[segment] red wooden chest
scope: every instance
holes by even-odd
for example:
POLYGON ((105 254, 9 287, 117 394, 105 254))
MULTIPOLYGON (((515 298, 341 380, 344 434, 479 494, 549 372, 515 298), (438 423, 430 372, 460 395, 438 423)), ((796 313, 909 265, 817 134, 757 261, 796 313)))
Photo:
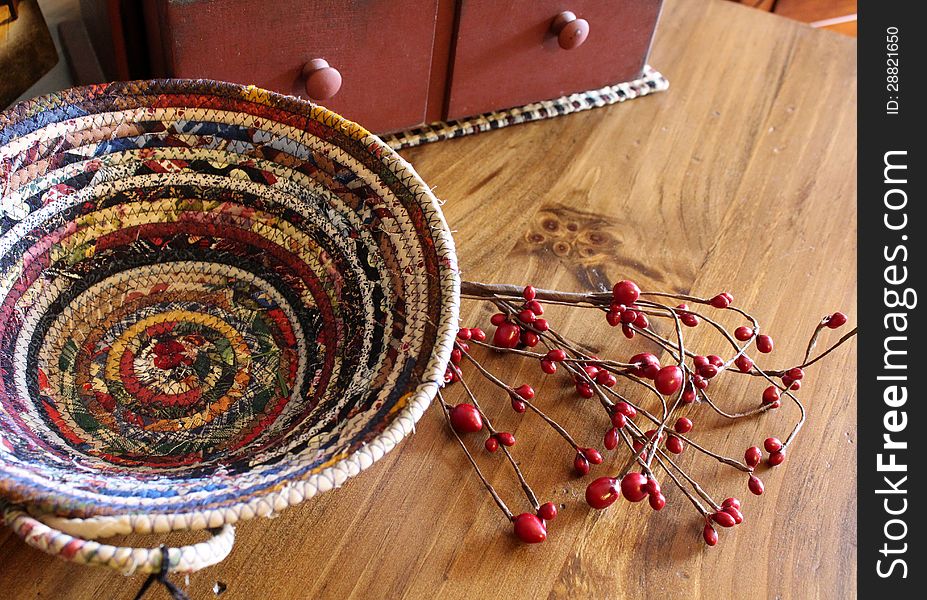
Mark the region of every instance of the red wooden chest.
MULTIPOLYGON (((379 133, 497 110, 635 79, 642 73, 663 0, 144 0, 144 27, 149 57, 150 75, 192 78, 203 77, 256 85, 284 93, 313 99, 379 133)), ((129 0, 97 0, 113 13, 129 0)))

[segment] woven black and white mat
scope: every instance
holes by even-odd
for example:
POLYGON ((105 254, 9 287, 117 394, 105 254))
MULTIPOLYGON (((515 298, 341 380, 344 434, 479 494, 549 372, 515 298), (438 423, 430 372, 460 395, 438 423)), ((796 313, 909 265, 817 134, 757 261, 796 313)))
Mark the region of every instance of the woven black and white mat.
POLYGON ((380 136, 388 145, 396 150, 487 131, 528 122, 555 117, 609 105, 666 90, 670 84, 663 75, 649 66, 644 67, 642 78, 594 90, 586 91, 501 111, 491 112, 463 119, 446 122, 438 122, 404 131, 380 136))

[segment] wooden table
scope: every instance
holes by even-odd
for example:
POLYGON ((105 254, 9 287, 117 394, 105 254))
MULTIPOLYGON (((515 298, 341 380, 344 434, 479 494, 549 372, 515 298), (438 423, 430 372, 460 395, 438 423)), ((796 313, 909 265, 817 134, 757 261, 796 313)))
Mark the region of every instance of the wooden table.
MULTIPOLYGON (((625 104, 410 150, 404 153, 443 200, 456 237, 465 278, 485 281, 538 283, 567 290, 582 290, 629 276, 647 287, 710 295, 725 288, 763 320, 778 342, 770 363, 781 367, 799 358, 816 319, 838 307, 854 315, 856 306, 856 124, 855 41, 731 3, 669 0, 650 61, 672 81, 669 92, 625 104), (543 232, 552 221, 568 229, 557 244, 543 232)), ((745 478, 691 457, 694 471, 723 497, 733 493, 745 499, 746 525, 723 531, 717 548, 703 546, 698 515, 678 491, 667 490, 669 503, 661 513, 622 501, 603 513, 588 511, 581 499, 586 481, 570 477, 568 448, 537 419, 517 419, 501 398, 495 410, 520 439, 515 451, 542 499, 566 503, 543 545, 520 546, 448 434, 437 410, 427 412, 413 437, 342 489, 287 510, 276 519, 243 523, 235 551, 222 565, 189 577, 192 598, 212 598, 217 579, 229 586, 222 598, 617 598, 622 597, 847 598, 855 593, 855 357, 852 343, 811 373, 802 391, 811 419, 782 467, 764 475, 768 492, 759 499, 746 493, 745 478)), ((29 549, 5 529, 0 532, 0 598, 131 598, 143 579, 69 565, 29 549)), ((771 431, 785 434, 796 411, 787 409, 729 428, 697 420, 699 440, 736 457, 771 431)), ((585 442, 601 447, 605 416, 548 384, 536 386, 558 419, 585 442)), ((560 328, 594 346, 626 348, 617 332, 581 314, 557 317, 560 328)), ((506 464, 481 452, 479 457, 507 500, 523 511, 506 464)), ((731 376, 730 395, 754 402, 763 386, 731 376)), ((541 382, 537 368, 514 362, 510 372, 514 380, 541 382)), ((467 322, 489 314, 476 304, 465 303, 467 322)), ((174 543, 193 538, 179 533, 174 543)))

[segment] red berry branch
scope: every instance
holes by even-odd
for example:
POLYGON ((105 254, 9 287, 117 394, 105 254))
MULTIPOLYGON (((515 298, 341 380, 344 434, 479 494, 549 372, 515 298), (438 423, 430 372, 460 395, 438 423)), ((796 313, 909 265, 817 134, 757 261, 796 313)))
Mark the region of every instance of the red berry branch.
POLYGON ((839 311, 823 318, 816 326, 800 364, 778 371, 759 368, 753 356, 773 352, 773 338, 760 332, 758 320, 733 305, 733 297, 727 291, 708 298, 680 294, 643 292, 632 281, 619 281, 610 292, 574 293, 515 286, 462 282, 461 298, 489 302, 498 310, 489 321, 495 328, 490 342, 482 328, 460 328, 438 401, 453 434, 488 492, 513 527, 517 537, 528 544, 545 541, 548 523, 558 515, 554 503, 540 503, 511 452, 517 440, 511 432, 497 430, 465 378, 464 367, 503 390, 514 413, 535 415, 547 424, 569 447, 573 470, 580 477, 605 461, 599 450, 583 445, 540 406, 534 388, 529 384, 510 385, 476 357, 471 346, 536 362, 542 374, 566 377, 579 399, 596 399, 608 419, 602 445, 607 452, 628 451, 622 467, 589 483, 584 498, 593 509, 605 509, 622 497, 631 502, 647 500, 654 511, 662 510, 667 501, 660 484, 661 475, 669 479, 704 519, 703 539, 711 547, 719 541, 716 526, 727 528, 743 523, 740 501, 732 496, 718 503, 678 461, 687 449, 747 475, 747 487, 755 496, 764 493, 764 484, 754 472, 766 453, 766 461, 771 467, 783 464, 788 449, 806 421, 806 410, 796 395, 808 369, 857 334, 855 328, 819 354, 812 356, 822 333, 845 326, 848 317, 839 311), (785 397, 798 408, 798 418, 784 441, 770 436, 761 445, 747 447, 742 461, 711 450, 694 439, 695 425, 690 417, 676 414, 684 406, 698 404, 731 421, 760 416, 781 407, 785 397), (544 304, 600 312, 609 326, 618 328, 629 341, 639 336, 657 347, 663 358, 651 352, 637 352, 622 360, 596 356, 581 344, 559 333, 544 317, 544 304), (501 450, 519 482, 532 512, 513 513, 480 469, 464 437, 483 433, 483 447, 490 455, 501 450), (764 380, 765 387, 752 406, 736 409, 723 407, 709 390, 725 372, 764 380), (697 355, 686 343, 686 331, 701 326, 719 335, 724 349, 717 354, 697 355), (464 399, 454 406, 445 401, 448 386, 462 387, 464 399), (741 322, 730 333, 719 321, 724 314, 741 322), (671 325, 672 334, 664 334, 660 321, 671 325), (650 402, 631 400, 642 396, 650 402))

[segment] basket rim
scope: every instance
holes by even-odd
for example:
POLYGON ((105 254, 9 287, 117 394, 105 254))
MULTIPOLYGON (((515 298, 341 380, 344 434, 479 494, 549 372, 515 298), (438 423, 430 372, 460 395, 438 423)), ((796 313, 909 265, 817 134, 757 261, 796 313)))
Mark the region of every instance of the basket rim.
POLYGON ((93 537, 104 534, 211 528, 277 512, 317 494, 337 487, 374 464, 409 434, 438 391, 450 356, 458 326, 460 280, 453 237, 441 209, 441 203, 411 165, 377 136, 356 123, 318 104, 258 87, 204 79, 152 79, 76 87, 19 102, 0 114, 0 148, 21 136, 23 125, 32 131, 73 117, 63 114, 47 121, 40 116, 79 102, 130 95, 201 94, 262 104, 318 122, 363 144, 367 151, 399 178, 421 207, 434 240, 441 296, 435 342, 421 379, 403 406, 384 429, 365 445, 351 453, 336 457, 319 470, 311 470, 276 487, 258 492, 253 497, 216 508, 165 513, 116 509, 111 512, 95 512, 92 506, 79 509, 61 492, 12 485, 0 453, 0 500, 27 505, 68 532, 93 537))

